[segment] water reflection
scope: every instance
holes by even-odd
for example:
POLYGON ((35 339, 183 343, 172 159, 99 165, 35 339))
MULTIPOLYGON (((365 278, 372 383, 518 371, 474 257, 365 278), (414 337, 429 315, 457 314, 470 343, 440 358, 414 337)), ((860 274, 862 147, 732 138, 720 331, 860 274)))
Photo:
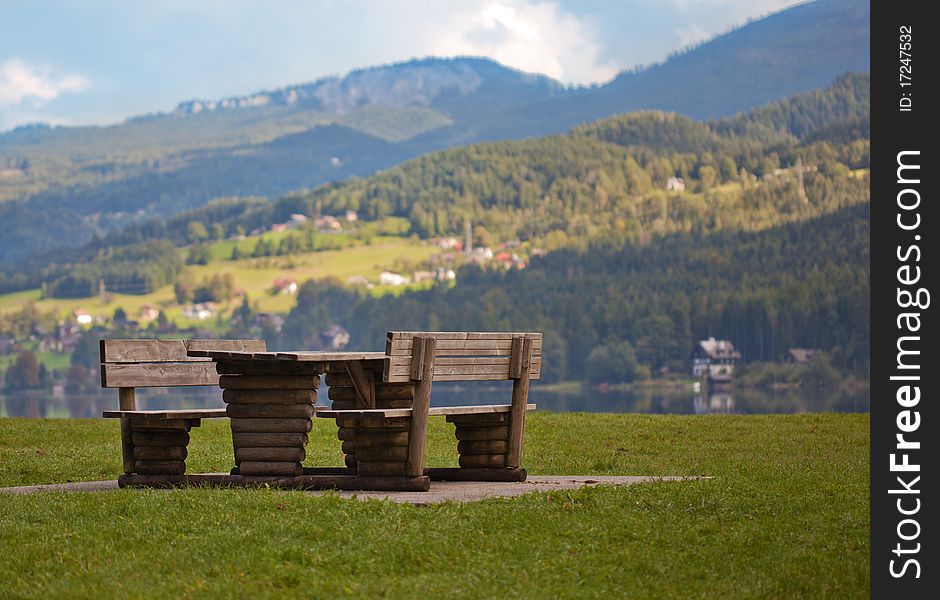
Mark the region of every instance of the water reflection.
MULTIPOLYGON (((690 389, 662 390, 647 388, 625 391, 606 391, 584 388, 561 392, 533 384, 530 390, 530 401, 538 404, 539 409, 557 412, 599 412, 673 414, 702 414, 723 413, 732 414, 834 412, 868 412, 870 400, 868 391, 823 390, 772 392, 750 389, 707 393, 690 389)), ((72 418, 91 418, 100 416, 102 411, 117 409, 117 390, 103 390, 75 393, 60 389, 55 391, 33 391, 0 395, 0 416, 72 418)), ((219 388, 138 389, 137 404, 138 409, 220 408, 224 406, 219 388)), ((434 406, 501 404, 510 402, 511 382, 495 384, 434 384, 434 406)), ((320 404, 328 404, 326 389, 320 389, 320 404)))

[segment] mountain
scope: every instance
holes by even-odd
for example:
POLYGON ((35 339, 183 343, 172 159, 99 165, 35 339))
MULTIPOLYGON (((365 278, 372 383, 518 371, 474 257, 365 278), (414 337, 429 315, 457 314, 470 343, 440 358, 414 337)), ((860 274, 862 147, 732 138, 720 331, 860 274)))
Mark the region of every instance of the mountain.
MULTIPOLYGON (((406 222, 408 231, 422 237, 461 235, 470 220, 478 244, 489 245, 517 238, 530 247, 551 250, 606 239, 617 244, 644 244, 661 235, 680 232, 715 233, 730 229, 751 231, 819 216, 868 199, 870 77, 848 73, 826 89, 793 96, 729 118, 703 122, 673 113, 641 111, 611 117, 577 127, 567 134, 522 140, 481 143, 427 154, 366 178, 352 178, 307 190, 296 190, 274 201, 257 198, 220 199, 166 219, 131 225, 63 255, 57 251, 0 267, 0 292, 42 287, 55 294, 63 277, 71 288, 75 271, 110 273, 110 267, 88 265, 127 255, 123 249, 147 242, 168 241, 181 246, 191 241, 191 227, 214 230, 217 238, 257 229, 264 231, 294 215, 344 214, 352 210, 373 222, 391 216, 406 222)), ((121 279, 155 280, 151 269, 127 270, 120 259, 121 279)), ((257 158, 241 166, 266 166, 265 159, 257 158)), ((98 278, 85 276, 84 283, 93 287, 98 278)), ((290 151, 301 156, 303 141, 290 151)))
POLYGON ((165 218, 218 197, 252 195, 275 196, 295 189, 374 172, 434 150, 483 141, 524 138, 562 132, 584 122, 639 108, 672 110, 698 119, 728 116, 791 93, 819 88, 845 71, 868 71, 869 3, 861 0, 818 0, 755 21, 648 68, 622 74, 604 86, 572 89, 544 76, 523 73, 482 58, 425 59, 355 71, 342 78, 332 78, 243 97, 183 102, 172 112, 134 118, 112 127, 23 127, 0 135, 0 218, 5 224, 0 244, 0 264, 41 252, 80 245, 94 236, 154 217, 165 218))

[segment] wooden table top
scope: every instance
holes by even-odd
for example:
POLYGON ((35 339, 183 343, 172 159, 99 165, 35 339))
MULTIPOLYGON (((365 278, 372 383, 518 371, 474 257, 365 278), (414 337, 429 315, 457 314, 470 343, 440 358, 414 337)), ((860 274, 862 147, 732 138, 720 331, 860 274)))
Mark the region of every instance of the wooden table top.
POLYGON ((280 352, 256 352, 189 350, 186 354, 191 357, 211 358, 216 361, 221 360, 250 360, 308 362, 337 362, 383 360, 386 356, 384 352, 330 352, 308 351, 280 352))

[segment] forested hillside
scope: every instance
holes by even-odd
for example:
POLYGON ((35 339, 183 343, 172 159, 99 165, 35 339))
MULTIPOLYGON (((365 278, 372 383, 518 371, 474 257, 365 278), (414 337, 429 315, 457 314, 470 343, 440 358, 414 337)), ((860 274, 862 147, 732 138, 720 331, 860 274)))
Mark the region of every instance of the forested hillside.
POLYGON ((302 287, 296 308, 290 313, 278 343, 283 349, 316 345, 315 335, 333 323, 345 323, 352 333, 351 345, 363 348, 381 348, 386 330, 533 330, 545 333, 543 378, 549 381, 584 378, 591 361, 633 361, 654 372, 663 367, 684 372, 696 340, 712 335, 732 340, 747 360, 780 360, 790 346, 828 350, 837 366, 866 374, 869 360, 869 235, 869 203, 864 202, 812 220, 780 226, 754 233, 729 230, 714 234, 678 233, 657 239, 644 247, 614 243, 594 243, 581 250, 559 250, 533 262, 525 271, 485 272, 469 266, 460 272, 457 287, 373 298, 327 282, 311 282, 302 287))
MULTIPOLYGON (((219 197, 257 195, 270 197, 352 176, 366 176, 427 152, 488 140, 505 140, 561 133, 576 125, 615 114, 642 109, 670 110, 696 118, 726 117, 788 94, 819 88, 846 71, 868 71, 869 3, 865 0, 820 0, 791 8, 745 25, 715 39, 672 56, 662 64, 623 73, 608 84, 589 88, 567 87, 544 76, 523 73, 481 58, 425 59, 355 71, 347 75, 236 98, 184 102, 173 112, 142 116, 109 127, 66 127, 30 126, 0 134, 0 218, 5 227, 0 242, 0 263, 13 262, 61 248, 75 248, 92 239, 156 217, 163 220, 219 197)), ((569 161, 566 151, 579 152, 578 146, 555 151, 552 160, 569 161)), ((443 229, 444 223, 425 224, 424 229, 443 229)), ((523 195, 532 187, 514 184, 523 195)))
POLYGON ((629 113, 575 128, 570 134, 530 140, 473 145, 423 156, 366 179, 353 179, 291 194, 271 203, 259 198, 221 200, 171 218, 131 226, 60 257, 56 252, 0 268, 0 292, 34 288, 57 279, 74 264, 112 252, 112 248, 155 240, 168 240, 178 245, 187 244, 187 229, 194 221, 226 235, 286 221, 291 214, 342 214, 349 209, 372 221, 391 215, 408 218, 413 232, 424 238, 447 234, 461 235, 468 221, 473 224, 476 243, 484 245, 519 238, 531 247, 547 250, 584 245, 601 237, 622 243, 645 244, 655 237, 678 232, 708 233, 729 230, 755 230, 815 217, 868 198, 870 82, 867 75, 845 75, 825 90, 797 95, 732 118, 702 123, 675 114, 654 112, 629 113))

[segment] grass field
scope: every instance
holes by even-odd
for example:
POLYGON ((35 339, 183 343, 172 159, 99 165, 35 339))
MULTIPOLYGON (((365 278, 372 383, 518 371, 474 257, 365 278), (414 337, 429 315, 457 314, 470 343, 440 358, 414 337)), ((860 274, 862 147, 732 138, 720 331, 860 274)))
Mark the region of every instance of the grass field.
MULTIPOLYGON (((251 259, 228 260, 233 244, 244 245, 249 254, 258 238, 250 238, 240 242, 218 242, 212 245, 212 253, 221 257, 204 266, 194 265, 186 267, 184 275, 197 283, 208 275, 232 273, 236 289, 247 293, 252 303, 262 311, 286 313, 293 307, 296 298, 289 295, 273 295, 269 292, 276 277, 290 277, 302 283, 307 280, 335 277, 343 281, 354 275, 362 275, 375 282, 380 271, 409 265, 418 266, 440 250, 431 245, 396 236, 376 235, 368 245, 361 242, 344 248, 289 256, 251 259)), ((40 298, 39 289, 0 295, 0 314, 17 311, 31 301, 41 313, 53 312, 63 318, 80 307, 92 314, 110 319, 116 309, 121 306, 132 320, 146 303, 164 310, 168 318, 182 327, 197 325, 211 329, 215 326, 214 318, 207 321, 191 321, 182 317, 182 306, 175 303, 172 285, 166 285, 146 295, 109 294, 104 304, 98 297, 76 299, 40 298)), ((217 306, 226 319, 241 302, 240 298, 217 306)), ((373 293, 389 293, 400 292, 402 288, 377 287, 373 293)), ((281 234, 266 234, 272 239, 281 234)))
MULTIPOLYGON (((129 490, 96 494, 0 495, 0 597, 153 597, 271 597, 291 595, 318 597, 423 597, 852 598, 868 596, 869 482, 868 415, 678 416, 533 413, 527 421, 526 466, 532 474, 711 475, 711 480, 599 488, 463 504, 449 503, 423 508, 268 490, 191 489, 175 491, 129 490)), ((116 477, 119 469, 118 423, 110 421, 30 420, 0 419, 0 486, 116 477)), ((232 462, 227 424, 216 420, 194 431, 189 469, 195 471, 228 469, 232 462)), ((339 464, 340 451, 333 423, 316 419, 307 462, 312 465, 339 464)), ((454 465, 452 433, 442 420, 431 419, 429 466, 454 465)))

